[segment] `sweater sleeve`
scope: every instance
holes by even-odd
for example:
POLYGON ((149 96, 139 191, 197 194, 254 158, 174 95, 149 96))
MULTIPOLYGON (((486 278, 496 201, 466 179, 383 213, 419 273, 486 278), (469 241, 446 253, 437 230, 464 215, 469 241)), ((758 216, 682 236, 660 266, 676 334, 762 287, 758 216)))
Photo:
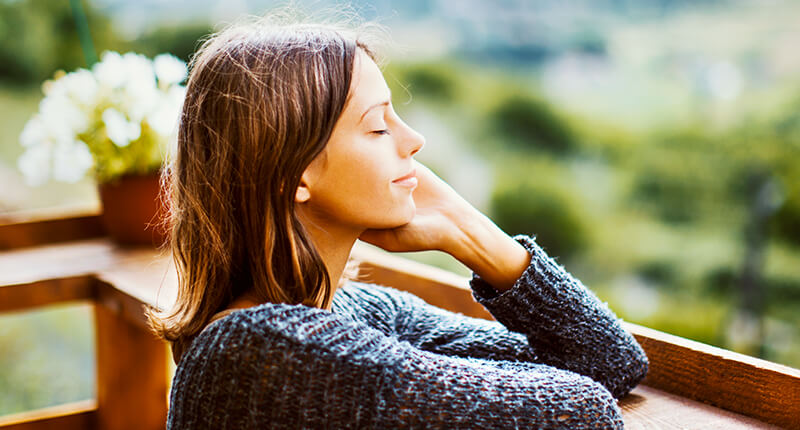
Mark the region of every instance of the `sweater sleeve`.
POLYGON ((167 427, 171 429, 298 428, 474 428, 608 429, 623 428, 617 402, 602 386, 588 377, 549 366, 527 363, 522 367, 492 366, 485 360, 446 356, 422 350, 373 328, 325 310, 298 305, 278 305, 268 304, 235 313, 211 325, 195 339, 178 366, 173 381, 167 427))
POLYGON ((546 254, 533 238, 526 235, 518 235, 513 238, 523 245, 531 254, 531 263, 511 288, 500 293, 474 272, 470 283, 474 296, 496 319, 510 330, 524 334, 543 362, 588 376, 601 383, 617 398, 624 396, 646 376, 649 364, 645 353, 632 335, 624 329, 621 322, 605 303, 601 302, 595 294, 546 254))
POLYGON ((648 368, 647 357, 632 335, 625 330, 614 313, 587 288, 558 264, 530 236, 520 235, 513 237, 531 253, 531 262, 522 275, 509 290, 499 292, 474 272, 470 284, 474 296, 498 321, 488 321, 457 314, 428 304, 416 296, 399 291, 402 305, 398 313, 397 331, 400 337, 416 347, 441 354, 514 361, 538 362, 569 370, 588 376, 602 384, 617 398, 624 397, 645 375, 648 368))

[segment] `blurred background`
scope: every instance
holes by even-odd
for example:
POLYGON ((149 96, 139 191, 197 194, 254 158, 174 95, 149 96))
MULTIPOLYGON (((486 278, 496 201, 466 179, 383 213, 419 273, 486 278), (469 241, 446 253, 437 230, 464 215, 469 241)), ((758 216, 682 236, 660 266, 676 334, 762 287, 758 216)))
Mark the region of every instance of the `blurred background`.
MULTIPOLYGON (((398 114, 427 138, 427 146, 417 156, 509 234, 532 233, 547 252, 602 299, 623 319, 684 337, 800 368, 800 24, 800 3, 789 1, 666 0, 502 1, 443 0, 351 1, 353 12, 384 25, 393 39, 382 53, 389 59, 384 69, 398 114)), ((95 50, 134 51, 152 57, 166 51, 188 61, 200 38, 244 13, 262 14, 284 3, 264 0, 0 0, 0 214, 57 207, 99 208, 96 186, 89 178, 74 185, 52 182, 36 188, 27 187, 15 164, 22 151, 18 136, 43 96, 40 85, 57 71, 86 67, 72 6, 83 7, 95 50)), ((0 415, 94 396, 93 330, 89 306, 77 305, 0 316, 0 415)), ((471 271, 443 253, 427 252, 403 255, 468 276, 471 271)), ((336 5, 332 1, 294 2, 300 9, 309 11, 336 5)))

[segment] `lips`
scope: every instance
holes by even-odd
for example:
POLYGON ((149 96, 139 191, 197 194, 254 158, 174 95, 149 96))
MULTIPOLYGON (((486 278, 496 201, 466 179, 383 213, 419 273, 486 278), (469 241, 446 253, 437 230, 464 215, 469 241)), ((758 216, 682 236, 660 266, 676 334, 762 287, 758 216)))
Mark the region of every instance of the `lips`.
POLYGON ((399 182, 415 177, 416 173, 416 171, 414 168, 411 172, 403 176, 392 181, 393 182, 399 182))

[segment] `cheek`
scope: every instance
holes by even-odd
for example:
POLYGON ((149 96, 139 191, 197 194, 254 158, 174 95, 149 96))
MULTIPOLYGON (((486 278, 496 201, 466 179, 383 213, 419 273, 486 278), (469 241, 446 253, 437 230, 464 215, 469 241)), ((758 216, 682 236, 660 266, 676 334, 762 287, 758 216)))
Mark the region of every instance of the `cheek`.
POLYGON ((325 205, 328 209, 328 215, 343 223, 366 228, 391 228, 409 222, 414 215, 415 209, 410 190, 391 184, 392 174, 398 168, 390 163, 393 159, 377 151, 363 152, 352 151, 344 158, 333 160, 327 173, 325 205))

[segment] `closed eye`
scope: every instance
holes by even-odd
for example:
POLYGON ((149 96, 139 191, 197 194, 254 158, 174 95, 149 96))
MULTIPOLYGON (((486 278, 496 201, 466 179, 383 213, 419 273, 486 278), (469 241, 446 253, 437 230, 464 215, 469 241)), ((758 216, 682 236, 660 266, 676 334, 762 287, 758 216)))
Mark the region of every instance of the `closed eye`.
POLYGON ((389 134, 389 130, 388 129, 384 129, 382 130, 377 130, 371 131, 371 133, 379 135, 387 135, 389 134))

